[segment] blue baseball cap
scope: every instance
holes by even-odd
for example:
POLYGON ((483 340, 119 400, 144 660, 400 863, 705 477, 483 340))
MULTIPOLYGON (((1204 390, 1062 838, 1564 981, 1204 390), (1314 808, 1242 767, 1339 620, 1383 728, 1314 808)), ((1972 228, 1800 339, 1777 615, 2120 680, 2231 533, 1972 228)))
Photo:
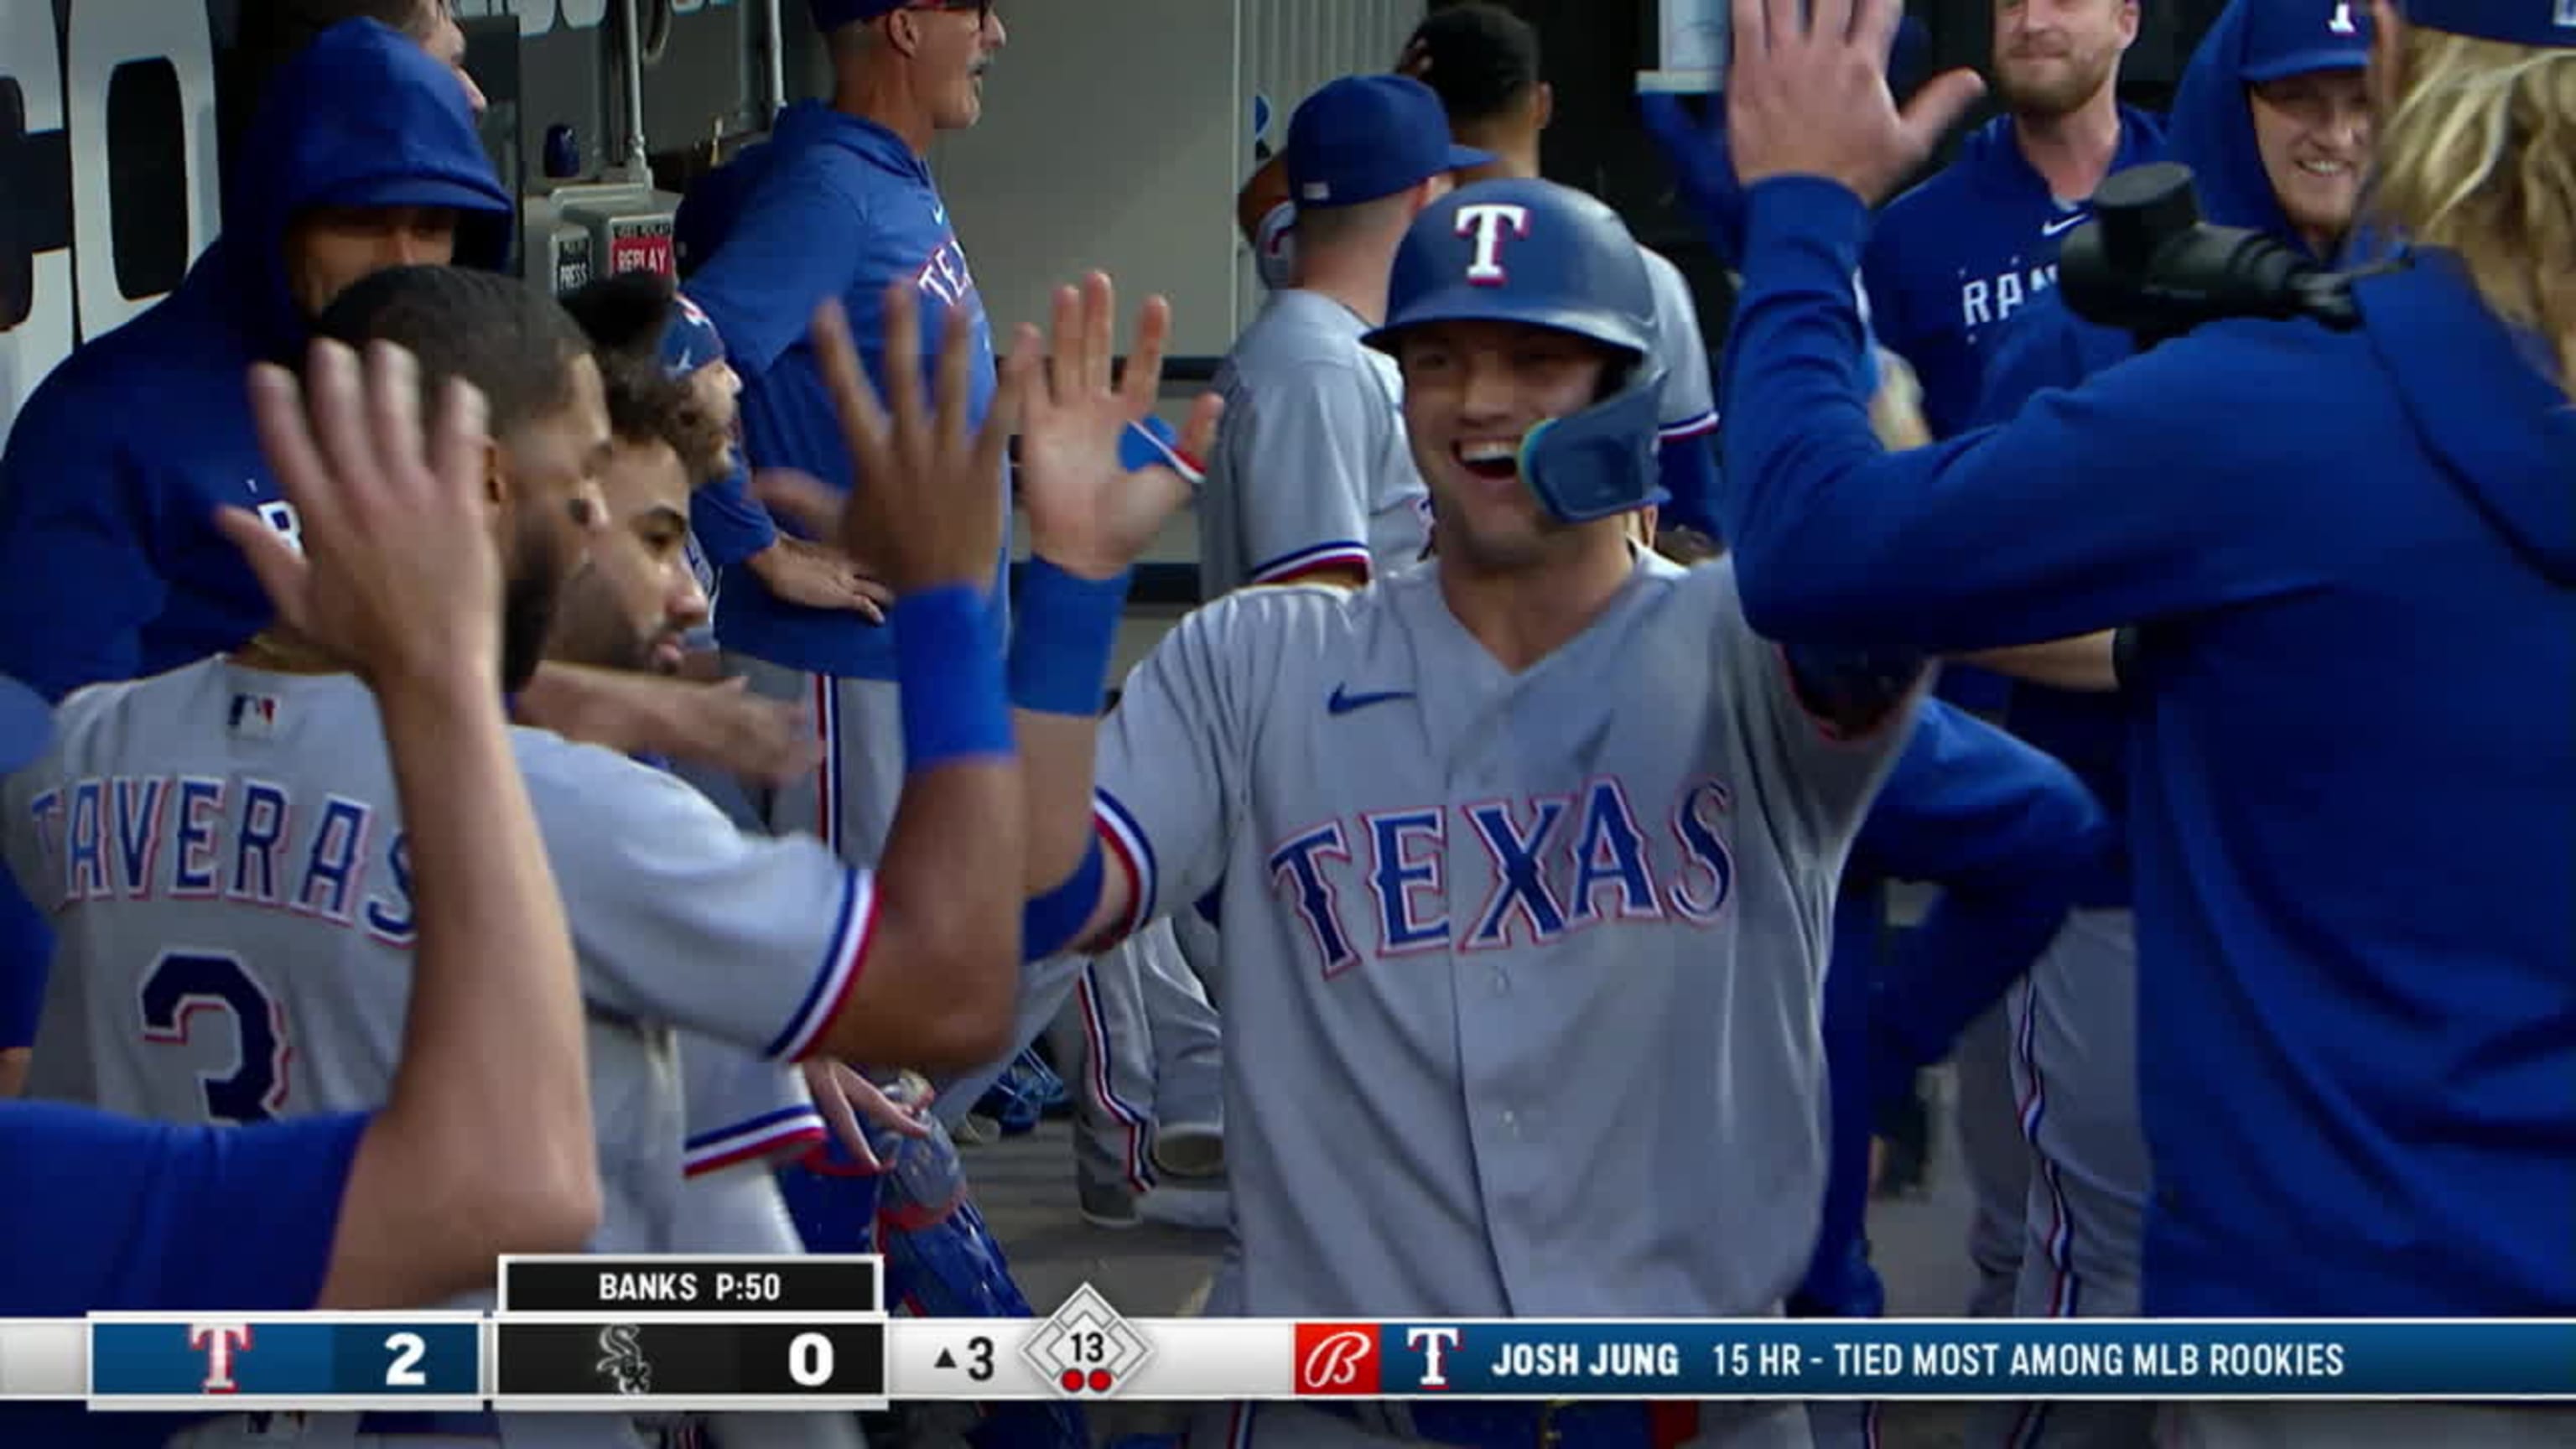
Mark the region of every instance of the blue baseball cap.
POLYGON ((2555 49, 2576 48, 2576 5, 2566 0, 2400 0, 2400 9, 2411 24, 2446 33, 2534 47, 2555 49))
POLYGON ((828 33, 850 23, 873 19, 905 7, 907 0, 808 0, 813 21, 817 29, 828 33))
POLYGON ((1487 164, 1496 159, 1488 152, 1451 143, 1447 114, 1435 92, 1414 78, 1389 74, 1353 76, 1332 81, 1307 98, 1293 113, 1284 149, 1284 162, 1292 201, 1301 208, 1331 208, 1355 205, 1393 195, 1443 172, 1487 164))
POLYGON ((2253 84, 2309 73, 2365 69, 2374 37, 2371 16, 2362 0, 2248 0, 2240 77, 2253 84))
POLYGON ((0 676, 0 777, 13 773, 41 757, 52 742, 52 713, 45 701, 30 688, 5 676, 0 676))
POLYGON ((674 294, 672 310, 660 343, 659 358, 667 375, 675 378, 683 377, 724 358, 726 352, 721 336, 709 317, 684 294, 674 294))

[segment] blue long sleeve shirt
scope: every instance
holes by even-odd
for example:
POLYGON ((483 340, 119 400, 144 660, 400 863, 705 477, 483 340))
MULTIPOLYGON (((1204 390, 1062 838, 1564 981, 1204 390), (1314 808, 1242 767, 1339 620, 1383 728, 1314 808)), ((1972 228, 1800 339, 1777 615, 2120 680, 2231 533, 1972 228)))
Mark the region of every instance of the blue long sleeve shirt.
POLYGON ((1869 432, 1860 378, 1861 326, 1848 287, 1869 219, 1857 196, 1819 177, 1785 177, 1753 187, 1743 290, 1727 349, 1724 513, 1751 620, 1773 636, 1959 652, 2141 624, 2146 643, 2128 793, 2140 961, 2141 1111, 2155 1179, 2144 1248, 2146 1308, 2155 1315, 2494 1316, 2564 1313, 2576 1291, 2576 917, 2565 896, 2576 866, 2576 764, 2566 725, 2576 714, 2576 417, 2546 349, 2489 312, 2454 257, 2432 251, 2355 289, 2364 324, 2346 335, 2305 323, 2220 323, 2029 403, 2007 424, 1890 456, 1869 432))
MULTIPOLYGON (((884 387, 883 294, 897 279, 910 279, 922 297, 923 377, 929 378, 939 336, 951 312, 966 318, 973 341, 971 417, 981 424, 998 378, 985 308, 925 161, 886 127, 804 101, 782 112, 771 140, 752 148, 716 174, 723 178, 685 208, 682 224, 694 262, 688 292, 715 323, 742 382, 744 447, 752 467, 795 467, 842 491, 861 485, 806 336, 816 308, 827 299, 840 299, 870 379, 884 387)), ((890 680, 896 677, 892 633, 846 610, 805 608, 778 598, 738 559, 724 569, 716 626, 719 643, 778 665, 839 677, 890 680)), ((997 616, 1007 618, 1008 540, 997 557, 990 599, 997 616)), ((711 553, 744 546, 720 521, 711 553)))

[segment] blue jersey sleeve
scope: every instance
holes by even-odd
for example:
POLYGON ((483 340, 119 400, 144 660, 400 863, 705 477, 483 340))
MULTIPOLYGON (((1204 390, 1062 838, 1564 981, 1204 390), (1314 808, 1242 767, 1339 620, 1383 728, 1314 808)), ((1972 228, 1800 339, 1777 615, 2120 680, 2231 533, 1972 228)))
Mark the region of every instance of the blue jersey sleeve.
POLYGON ((690 502, 690 525, 710 564, 719 569, 734 566, 770 548, 778 539, 778 529, 768 512, 749 495, 746 470, 738 466, 723 479, 696 490, 690 502))
POLYGON ((2064 765, 2018 739, 1936 700, 1923 705, 1907 747, 1864 821, 1853 848, 1852 871, 1940 885, 1944 891, 1923 922, 1904 936, 1877 972, 1869 1013, 1872 1035, 1882 1046, 1872 1078, 1881 1091, 1904 1082, 1913 1069, 1944 1057, 1958 1033, 1990 1007, 2050 942, 2079 891, 2115 844, 2112 825, 2096 799, 2064 765))
POLYGON ((1723 518, 1752 622, 1771 637, 1918 647, 1943 654, 2048 640, 2294 592, 2324 581, 2319 565, 2282 546, 2316 505, 2304 475, 2317 471, 2281 431, 2279 388, 2249 386, 2230 364, 2289 332, 2209 329, 2096 376, 2072 391, 2041 393, 2008 424, 1890 455, 1870 429, 1862 354, 1866 339, 1848 282, 1868 220, 1859 198, 1836 183, 1795 175, 1754 187, 1744 283, 1726 348, 1723 518))
MULTIPOLYGON (((689 295, 717 326, 733 367, 747 378, 763 375, 807 335, 815 309, 826 300, 842 298, 854 282, 853 249, 832 239, 853 236, 864 224, 864 211, 825 171, 789 162, 757 184, 711 256, 691 277, 689 295)), ((872 341, 861 318, 852 323, 862 348, 872 341)))
POLYGON ((1671 501, 1663 508, 1668 522, 1718 537, 1716 521, 1717 496, 1720 484, 1713 441, 1706 433, 1666 439, 1658 447, 1660 482, 1671 501))
POLYGON ((17 885, 4 865, 0 867, 0 1050, 27 1048, 33 1044, 47 982, 53 935, 43 914, 17 885))
POLYGON ((131 424, 128 415, 105 416, 85 390, 69 384, 40 388, 16 420, 0 458, 0 577, 10 580, 11 618, 0 634, 0 675, 14 676, 53 702, 85 684, 133 678, 142 671, 142 629, 157 616, 167 599, 167 588, 151 557, 148 510, 137 496, 138 485, 108 430, 131 424))
POLYGON ((313 1308, 327 1273, 344 1190, 366 1116, 319 1116, 232 1130, 150 1123, 52 1104, 0 1103, 0 1161, 10 1162, 21 1190, 0 1192, 0 1316, 74 1316, 90 1311, 295 1311, 313 1308))

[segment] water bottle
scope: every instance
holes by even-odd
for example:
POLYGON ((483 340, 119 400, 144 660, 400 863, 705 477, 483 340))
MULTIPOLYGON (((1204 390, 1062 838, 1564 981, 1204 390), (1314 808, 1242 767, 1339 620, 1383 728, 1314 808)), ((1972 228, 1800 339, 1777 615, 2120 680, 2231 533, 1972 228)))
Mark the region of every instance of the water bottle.
MULTIPOLYGON (((967 1186, 957 1147, 936 1117, 924 1112, 920 1119, 931 1128, 928 1136, 912 1137, 869 1123, 869 1143, 883 1168, 879 1181, 878 1220, 882 1228, 896 1232, 919 1232, 948 1221, 966 1201, 967 1186)), ((889 1098, 906 1107, 915 1107, 930 1096, 930 1085, 917 1074, 907 1072, 881 1087, 889 1098)))

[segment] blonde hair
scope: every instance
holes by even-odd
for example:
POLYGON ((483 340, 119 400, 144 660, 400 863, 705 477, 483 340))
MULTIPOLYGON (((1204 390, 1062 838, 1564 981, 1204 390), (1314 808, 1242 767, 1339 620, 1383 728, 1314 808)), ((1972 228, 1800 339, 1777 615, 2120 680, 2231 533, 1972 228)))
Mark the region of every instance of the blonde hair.
POLYGON ((2537 333, 2556 355, 2562 391, 2576 383, 2576 49, 2535 48, 2408 26, 2398 52, 2403 97, 2379 125, 2372 207, 2416 243, 2456 253, 2486 304, 2508 322, 2537 333))

